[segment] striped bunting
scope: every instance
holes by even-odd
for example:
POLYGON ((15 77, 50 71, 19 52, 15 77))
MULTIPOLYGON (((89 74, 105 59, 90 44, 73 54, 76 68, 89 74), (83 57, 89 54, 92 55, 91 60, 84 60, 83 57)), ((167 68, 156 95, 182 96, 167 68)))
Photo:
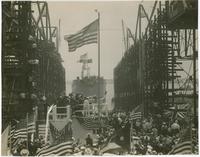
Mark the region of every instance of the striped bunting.
POLYGON ((105 124, 103 121, 99 121, 98 119, 95 119, 91 117, 83 117, 85 118, 81 117, 77 117, 77 118, 81 124, 81 125, 87 129, 96 129, 100 127, 105 128, 105 127, 110 128, 110 126, 105 124))
POLYGON ((177 144, 169 154, 191 154, 192 152, 192 142, 190 141, 187 141, 177 144))
POLYGON ((89 117, 83 117, 85 118, 79 117, 78 119, 83 126, 87 129, 93 129, 98 128, 102 125, 101 124, 98 119, 94 119, 89 117))
POLYGON ((68 42, 69 52, 73 52, 74 51, 78 48, 84 45, 95 43, 97 43, 97 38, 98 34, 97 30, 98 30, 99 21, 98 19, 92 22, 92 23, 85 27, 77 33, 72 35, 66 36, 63 38, 68 42))
POLYGON ((72 155, 73 151, 73 145, 72 147, 73 142, 71 141, 66 141, 68 142, 64 142, 57 145, 52 146, 48 146, 43 148, 37 152, 37 156, 48 156, 52 155, 63 156, 67 154, 67 153, 71 153, 72 155))
POLYGON ((135 113, 131 113, 130 116, 131 121, 132 120, 141 119, 142 117, 142 113, 141 112, 137 112, 135 113))

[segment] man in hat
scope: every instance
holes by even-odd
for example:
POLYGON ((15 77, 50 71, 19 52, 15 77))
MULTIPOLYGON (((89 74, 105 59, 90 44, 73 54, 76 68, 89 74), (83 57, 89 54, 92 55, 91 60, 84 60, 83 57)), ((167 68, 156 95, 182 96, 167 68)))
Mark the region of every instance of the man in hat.
POLYGON ((90 135, 89 133, 86 139, 86 145, 92 147, 93 145, 93 141, 90 135))

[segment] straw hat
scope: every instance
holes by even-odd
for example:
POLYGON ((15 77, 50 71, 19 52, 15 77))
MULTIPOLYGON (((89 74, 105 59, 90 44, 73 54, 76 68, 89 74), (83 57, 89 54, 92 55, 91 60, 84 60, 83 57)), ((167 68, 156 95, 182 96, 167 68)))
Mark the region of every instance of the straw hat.
POLYGON ((23 149, 20 151, 20 155, 23 156, 28 156, 29 155, 29 151, 27 149, 23 149))
POLYGON ((81 150, 85 150, 86 148, 83 146, 80 147, 81 150))

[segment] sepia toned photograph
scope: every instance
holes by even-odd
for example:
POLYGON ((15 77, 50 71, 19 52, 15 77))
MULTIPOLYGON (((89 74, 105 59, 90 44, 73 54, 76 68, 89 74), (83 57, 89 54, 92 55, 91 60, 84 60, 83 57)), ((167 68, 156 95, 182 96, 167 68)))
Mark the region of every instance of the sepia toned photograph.
POLYGON ((199 155, 199 130, 198 83, 198 0, 152 0, 112 1, 52 1, 1 1, 1 130, 1 156, 79 156, 90 155, 94 156, 133 155, 199 155))

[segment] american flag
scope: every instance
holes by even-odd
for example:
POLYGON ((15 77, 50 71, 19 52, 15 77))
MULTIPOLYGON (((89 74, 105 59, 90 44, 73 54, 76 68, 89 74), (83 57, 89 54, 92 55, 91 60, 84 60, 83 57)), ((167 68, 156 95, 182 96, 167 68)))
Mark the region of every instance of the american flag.
POLYGON ((15 125, 11 125, 11 129, 9 139, 8 137, 9 143, 9 145, 10 143, 12 148, 13 148, 17 146, 19 141, 23 139, 23 140, 27 140, 28 135, 27 130, 27 121, 26 119, 22 119, 15 125))
POLYGON ((28 129, 28 133, 35 133, 36 131, 36 123, 34 114, 33 113, 29 115, 28 116, 28 127, 27 125, 28 129))
MULTIPOLYGON (((46 131, 46 121, 44 120, 39 120, 37 121, 37 125, 38 137, 46 138, 45 137, 46 131)), ((50 129, 48 127, 48 134, 47 139, 50 140, 50 134, 49 133, 50 129)))
POLYGON ((170 155, 174 154, 178 154, 176 155, 181 154, 179 155, 184 154, 192 154, 192 145, 191 132, 191 128, 189 127, 181 134, 184 134, 180 137, 182 137, 179 142, 179 143, 175 145, 173 149, 169 152, 170 155))
POLYGON ((17 123, 15 129, 14 133, 13 138, 18 139, 19 138, 23 139, 27 139, 27 119, 25 118, 23 119, 21 119, 18 124, 17 123))
POLYGON ((69 52, 73 52, 74 51, 78 48, 83 46, 84 45, 95 43, 97 43, 98 29, 99 24, 99 20, 98 19, 94 21, 85 27, 75 34, 67 36, 68 35, 64 36, 64 39, 68 42, 69 52))
POLYGON ((11 125, 10 131, 10 135, 8 137, 8 143, 10 146, 10 142, 12 147, 15 142, 17 140, 13 138, 14 136, 16 125, 11 125))
POLYGON ((10 143, 11 140, 11 146, 14 147, 18 144, 19 141, 23 139, 23 140, 27 140, 28 136, 29 132, 30 133, 34 134, 36 131, 36 127, 35 122, 34 115, 33 113, 31 114, 27 117, 20 120, 19 121, 16 125, 11 125, 11 129, 9 139, 8 139, 10 143))
POLYGON ((132 120, 141 119, 142 117, 142 113, 140 112, 135 112, 130 114, 130 119, 132 120))
POLYGON ((38 132, 39 138, 40 136, 44 138, 45 136, 46 124, 38 124, 38 132))
POLYGON ((71 141, 66 141, 68 142, 59 143, 61 144, 52 145, 44 147, 40 150, 37 152, 37 156, 52 156, 50 155, 62 156, 66 155, 68 153, 72 154, 73 152, 73 142, 71 141))

